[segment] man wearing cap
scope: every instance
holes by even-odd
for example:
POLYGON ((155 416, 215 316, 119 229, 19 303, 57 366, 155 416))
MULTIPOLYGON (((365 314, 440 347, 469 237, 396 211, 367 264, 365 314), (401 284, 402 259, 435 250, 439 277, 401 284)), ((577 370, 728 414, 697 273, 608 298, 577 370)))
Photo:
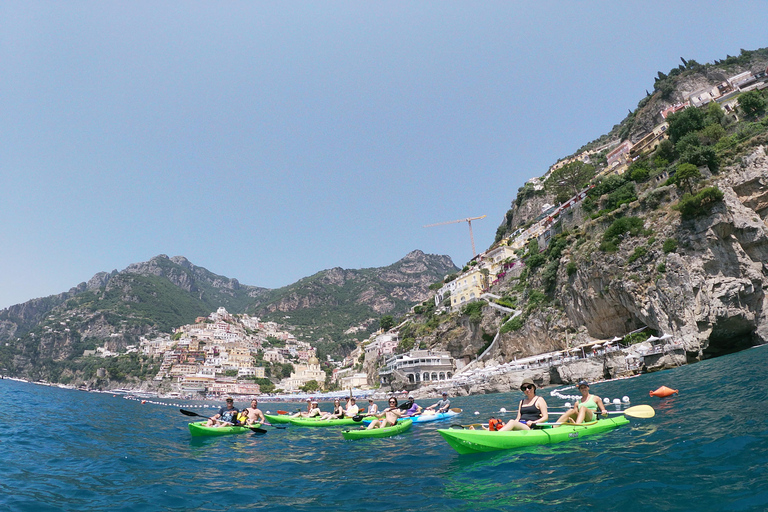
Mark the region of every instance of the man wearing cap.
POLYGON ((413 395, 408 395, 408 401, 401 405, 400 408, 404 410, 404 417, 410 417, 418 415, 422 412, 423 409, 415 403, 413 395))
POLYGON ((438 413, 447 412, 450 407, 450 401, 448 398, 447 392, 442 392, 442 399, 436 403, 432 405, 427 407, 426 410, 434 410, 438 413))
POLYGON ((608 413, 604 406, 603 401, 600 397, 589 393, 589 383, 585 380, 578 381, 578 389, 582 396, 581 399, 576 401, 573 408, 569 411, 565 413, 558 419, 557 423, 572 422, 580 424, 586 421, 592 421, 598 409, 607 416, 608 413))
POLYGON ((225 399, 225 407, 221 407, 216 415, 210 418, 205 426, 221 426, 229 424, 234 424, 238 413, 238 409, 234 407, 234 402, 233 398, 229 397, 225 399))

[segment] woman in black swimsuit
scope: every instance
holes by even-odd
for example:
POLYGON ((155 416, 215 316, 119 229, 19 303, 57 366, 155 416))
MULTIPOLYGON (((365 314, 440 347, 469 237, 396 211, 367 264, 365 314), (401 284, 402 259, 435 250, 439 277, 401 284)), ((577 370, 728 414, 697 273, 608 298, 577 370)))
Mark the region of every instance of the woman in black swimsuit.
POLYGON ((530 430, 534 425, 548 421, 548 413, 546 401, 543 398, 536 395, 536 387, 531 378, 527 378, 523 380, 520 390, 525 394, 525 398, 520 401, 517 418, 506 423, 499 431, 520 430, 530 430))

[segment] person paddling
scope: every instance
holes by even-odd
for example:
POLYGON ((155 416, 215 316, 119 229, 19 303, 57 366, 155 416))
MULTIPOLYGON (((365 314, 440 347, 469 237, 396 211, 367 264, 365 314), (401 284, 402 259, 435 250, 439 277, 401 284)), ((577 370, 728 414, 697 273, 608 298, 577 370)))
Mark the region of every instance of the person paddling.
POLYGON ((403 416, 403 411, 398 408, 397 398, 391 397, 388 402, 390 406, 383 410, 382 413, 376 415, 377 418, 384 418, 373 420, 367 428, 367 429, 382 428, 395 425, 399 417, 403 416))
POLYGON ((209 427, 217 427, 219 426, 235 424, 237 420, 238 409, 234 407, 234 402, 233 398, 226 398, 225 403, 225 407, 221 407, 216 415, 210 418, 206 424, 209 427))
POLYGON ((581 399, 576 401, 573 408, 562 415, 557 421, 557 423, 573 423, 580 424, 586 421, 592 421, 597 410, 599 408, 602 414, 608 414, 600 397, 589 393, 589 383, 585 380, 578 381, 578 388, 582 396, 581 399))
POLYGON ((515 419, 508 422, 502 427, 496 429, 499 431, 522 430, 529 430, 536 425, 547 421, 548 417, 548 413, 547 404, 544 398, 536 395, 536 387, 532 379, 526 377, 522 382, 520 388, 525 396, 519 403, 517 416, 515 419))
POLYGON ((434 405, 428 406, 425 410, 433 411, 433 410, 439 413, 447 412, 450 407, 450 402, 447 392, 442 392, 442 399, 438 400, 434 405))
POLYGON ((407 417, 411 417, 419 415, 424 410, 420 406, 416 404, 412 395, 409 395, 408 400, 405 404, 400 405, 400 409, 404 411, 403 415, 407 417))

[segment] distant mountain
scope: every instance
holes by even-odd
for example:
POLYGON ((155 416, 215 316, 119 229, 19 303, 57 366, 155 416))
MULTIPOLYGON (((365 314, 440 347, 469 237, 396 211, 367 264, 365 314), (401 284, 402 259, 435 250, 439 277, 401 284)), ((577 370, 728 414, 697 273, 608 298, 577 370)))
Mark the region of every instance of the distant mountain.
POLYGON ((315 343, 321 353, 341 353, 354 346, 351 340, 365 336, 373 329, 377 328, 380 317, 384 315, 398 316, 406 313, 413 305, 432 297, 428 286, 459 270, 448 256, 428 255, 416 249, 397 262, 386 267, 351 270, 336 268, 323 271, 280 289, 274 290, 257 298, 254 307, 250 312, 260 317, 296 327, 296 336, 315 343))
POLYGON ((3 372, 56 381, 61 372, 74 371, 84 350, 106 345, 113 350, 137 343, 141 336, 169 332, 223 306, 232 313, 258 314, 290 326, 295 324, 297 335, 312 341, 322 336, 323 352, 343 352, 346 345, 339 344, 361 330, 371 329, 383 314, 401 314, 428 296, 428 287, 456 269, 449 257, 428 255, 414 250, 396 264, 376 269, 348 270, 337 268, 321 272, 289 286, 274 290, 240 284, 237 280, 218 275, 193 264, 183 257, 160 255, 146 262, 133 264, 122 271, 100 272, 88 281, 61 294, 29 301, 0 311, 0 368, 3 372))

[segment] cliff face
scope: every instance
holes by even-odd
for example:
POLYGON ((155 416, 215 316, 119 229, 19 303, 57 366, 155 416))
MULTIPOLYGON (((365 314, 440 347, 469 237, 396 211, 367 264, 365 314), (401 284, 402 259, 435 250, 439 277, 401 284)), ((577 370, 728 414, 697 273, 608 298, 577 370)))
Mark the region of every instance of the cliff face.
MULTIPOLYGON (((672 336, 683 345, 688 363, 768 342, 768 159, 764 145, 759 147, 734 166, 723 169, 706 184, 720 187, 725 199, 707 215, 693 220, 683 220, 680 213, 671 207, 681 198, 675 187, 657 187, 662 204, 649 206, 642 198, 621 208, 617 216, 643 218, 645 231, 642 235, 623 238, 616 252, 603 252, 599 248, 602 236, 612 219, 586 220, 579 224, 579 233, 570 235, 559 266, 552 296, 545 306, 529 312, 521 329, 501 334, 485 361, 505 362, 535 354, 560 350, 596 339, 610 339, 643 327, 672 336), (677 240, 677 248, 669 253, 663 250, 664 240, 677 240), (638 247, 647 248, 645 254, 631 261, 638 247), (571 262, 576 266, 570 276, 566 269, 571 262)), ((481 333, 494 333, 505 317, 498 310, 485 306, 481 323, 474 326, 458 317, 442 324, 427 339, 431 347, 450 350, 454 357, 472 361, 481 351, 481 333)), ((625 366, 622 356, 565 365, 553 373, 548 370, 531 371, 528 375, 545 384, 572 381, 571 377, 597 379, 614 375, 625 366)), ((519 381, 522 375, 494 377, 465 391, 470 392, 509 390, 510 380, 519 381)), ((491 289, 492 294, 514 296, 518 282, 514 279, 503 279, 491 289)), ((660 369, 686 362, 678 357, 661 354, 651 362, 660 369)), ((575 217, 584 218, 580 212, 574 212, 575 217)))
POLYGON ((725 194, 725 201, 706 217, 692 221, 682 221, 676 211, 648 217, 646 221, 655 232, 657 239, 676 238, 680 248, 674 253, 664 254, 659 243, 644 257, 628 265, 626 255, 640 243, 636 240, 625 242, 619 253, 602 253, 589 246, 573 252, 571 256, 580 268, 569 281, 565 275, 559 294, 569 320, 575 325, 584 325, 591 336, 600 339, 620 335, 645 325, 660 332, 671 334, 683 342, 690 357, 696 359, 768 341, 768 323, 765 291, 768 286, 768 227, 765 221, 767 191, 764 186, 768 168, 764 147, 760 148, 745 160, 742 167, 725 169, 714 182, 725 194), (665 272, 658 272, 659 263, 665 264, 665 272))

